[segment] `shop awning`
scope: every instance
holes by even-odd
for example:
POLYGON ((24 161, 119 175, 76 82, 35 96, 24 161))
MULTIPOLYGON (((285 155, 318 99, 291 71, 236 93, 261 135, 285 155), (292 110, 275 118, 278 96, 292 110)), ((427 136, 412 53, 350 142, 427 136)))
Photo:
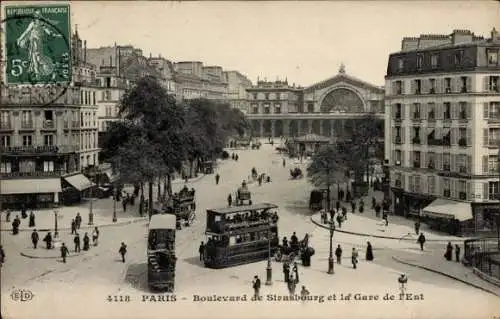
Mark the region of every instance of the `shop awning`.
POLYGON ((423 209, 423 215, 431 217, 445 218, 452 219, 456 219, 460 221, 465 221, 473 218, 471 205, 469 203, 459 202, 443 199, 437 199, 429 205, 423 209))
POLYGON ((61 185, 61 180, 58 178, 51 179, 22 179, 2 180, 0 186, 0 194, 27 194, 50 193, 57 193, 62 192, 61 185))
POLYGON ((87 189, 95 185, 94 183, 93 183, 86 177, 82 174, 77 174, 72 176, 66 177, 64 177, 65 180, 75 188, 80 191, 87 189))

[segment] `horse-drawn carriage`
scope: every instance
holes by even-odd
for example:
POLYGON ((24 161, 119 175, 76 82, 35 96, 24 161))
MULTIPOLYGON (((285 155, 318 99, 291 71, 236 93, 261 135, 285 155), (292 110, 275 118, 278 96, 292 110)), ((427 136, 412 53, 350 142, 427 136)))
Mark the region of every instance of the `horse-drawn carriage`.
POLYGON ((290 245, 279 245, 274 257, 277 262, 285 262, 290 263, 294 262, 297 257, 301 259, 303 266, 310 266, 310 259, 315 253, 314 248, 310 247, 308 241, 308 235, 306 235, 303 240, 299 241, 296 243, 290 243, 290 245))
POLYGON ((252 205, 251 194, 251 193, 248 188, 245 181, 244 180, 241 187, 237 189, 236 196, 236 204, 237 206, 248 205, 252 205))
POLYGON ((190 190, 185 187, 178 193, 176 193, 166 201, 168 202, 164 204, 160 212, 162 213, 173 214, 176 216, 176 228, 181 229, 183 224, 188 227, 194 220, 196 216, 195 209, 196 211, 195 192, 194 188, 190 190))
POLYGON ((290 174, 293 180, 294 179, 302 178, 303 176, 302 170, 300 168, 296 167, 296 168, 290 170, 290 174))
POLYGON ((325 200, 327 196, 326 194, 326 190, 320 189, 314 189, 316 190, 312 190, 310 194, 309 207, 311 210, 316 211, 323 209, 324 204, 324 200, 325 200))

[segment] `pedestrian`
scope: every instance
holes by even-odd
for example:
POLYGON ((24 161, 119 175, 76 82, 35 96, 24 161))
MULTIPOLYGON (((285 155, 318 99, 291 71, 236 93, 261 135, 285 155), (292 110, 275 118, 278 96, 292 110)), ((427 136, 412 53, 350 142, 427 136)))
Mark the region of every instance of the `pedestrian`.
POLYGON ((21 211, 21 216, 23 219, 27 218, 28 214, 27 216, 25 205, 23 203, 21 211))
POLYGON ((52 247, 52 236, 50 232, 48 232, 44 238, 43 240, 46 244, 46 249, 51 249, 52 247))
POLYGON ((344 195, 344 191, 342 188, 339 192, 339 197, 342 202, 344 198, 345 193, 344 195))
POLYGON ((33 211, 31 211, 29 217, 29 225, 30 229, 31 227, 35 227, 35 216, 33 211))
POLYGON ((455 254, 456 262, 460 262, 460 251, 461 249, 459 245, 457 243, 455 246, 455 254))
POLYGON ((336 201, 336 212, 339 213, 340 207, 340 201, 336 201))
POLYGON ((363 199, 361 199, 359 205, 359 213, 363 213, 364 211, 364 203, 363 199))
POLYGON ((377 219, 380 215, 380 214, 382 207, 378 202, 375 206, 375 211, 377 219))
POLYGON ((283 248, 288 248, 288 241, 286 235, 284 238, 283 236, 282 243, 283 248))
POLYGON ((286 162, 284 158, 283 158, 282 162, 282 166, 285 167, 286 167, 286 162))
POLYGON ((353 269, 357 269, 358 257, 358 253, 355 248, 352 248, 352 252, 351 261, 352 261, 353 269))
POLYGON ((342 217, 342 215, 338 214, 336 218, 337 222, 339 226, 339 228, 341 228, 342 220, 343 222, 342 217))
POLYGON ((232 197, 231 193, 230 193, 227 198, 228 206, 230 207, 232 204, 232 197))
POLYGON ((122 203, 123 211, 126 212, 127 205, 127 201, 125 197, 122 201, 122 203))
POLYGON ((336 258, 337 262, 337 264, 341 264, 342 253, 342 249, 339 243, 338 246, 335 251, 336 258))
POLYGON ((71 235, 76 234, 77 225, 75 219, 72 219, 71 224, 71 235))
POLYGON ((370 208, 375 209, 376 203, 377 205, 375 197, 372 197, 372 207, 370 208))
POLYGON ((444 256, 447 261, 451 261, 452 259, 453 245, 452 247, 451 242, 448 242, 444 256))
POLYGON ((290 264, 289 266, 288 262, 284 262, 283 265, 284 280, 287 284, 288 283, 290 275, 290 264))
POLYGON ((420 226, 420 222, 418 219, 415 223, 415 232, 417 236, 419 233, 420 226))
POLYGON ((220 184, 219 183, 220 177, 221 176, 217 173, 215 177, 216 185, 220 184))
POLYGON ((66 263, 66 258, 69 253, 69 251, 65 244, 66 243, 62 243, 60 250, 63 263, 66 263))
POLYGON ((85 232, 83 240, 83 249, 84 251, 88 251, 89 249, 90 239, 87 232, 85 232))
POLYGON ((99 231, 97 226, 96 226, 93 231, 92 234, 92 238, 94 246, 97 246, 98 244, 99 231))
POLYGON ((10 222, 11 211, 9 210, 7 210, 6 215, 6 222, 10 222))
POLYGON ((258 276, 256 274, 254 277, 253 284, 254 294, 254 298, 257 299, 260 297, 260 292, 261 282, 258 276))
POLYGON ((120 248, 119 247, 119 252, 122 258, 122 262, 125 263, 125 256, 127 252, 127 247, 124 242, 122 242, 120 248))
POLYGON ((295 276, 296 283, 299 283, 299 279, 298 266, 296 262, 294 262, 294 265, 292 270, 295 276))
POLYGON ((301 293, 301 297, 305 298, 310 295, 310 293, 306 288, 305 286, 302 286, 301 293))
POLYGON ((13 235, 17 235, 19 232, 19 227, 21 222, 18 216, 15 216, 17 217, 13 220, 12 225, 12 231, 13 235))
POLYGON ((291 296, 295 295, 296 283, 295 279, 293 275, 294 274, 292 274, 289 279, 288 284, 287 284, 289 292, 291 296))
POLYGON ((368 261, 373 261, 374 258, 373 253, 373 249, 371 244, 368 240, 367 245, 366 254, 365 259, 368 261))
POLYGON ((202 241, 199 247, 199 255, 200 261, 203 261, 204 260, 205 246, 204 242, 202 241))
POLYGON ((351 201, 352 214, 353 213, 355 213, 356 209, 356 205, 355 201, 351 201))
POLYGON ((388 213, 384 211, 383 215, 383 219, 385 222, 385 226, 387 227, 389 223, 388 220, 388 213))
POLYGON ((78 212, 75 218, 76 225, 76 229, 80 229, 81 224, 82 220, 82 218, 79 212, 78 212))
POLYGON ((426 239, 423 233, 420 233, 420 234, 417 240, 417 244, 418 242, 419 244, 422 252, 424 249, 424 244, 426 240, 426 239))
POLYGON ((75 250, 74 248, 75 253, 79 253, 81 251, 80 246, 80 238, 78 233, 77 232, 74 238, 74 242, 75 250))
POLYGON ((93 225, 93 219, 94 215, 93 212, 89 212, 89 218, 88 225, 93 225))
POLYGON ((343 206, 342 205, 341 211, 342 209, 342 217, 345 222, 347 219, 347 208, 343 206))
POLYGON ((37 249, 37 245, 39 240, 39 234, 38 234, 36 229, 34 229, 31 235, 31 239, 33 244, 34 249, 37 249))
POLYGON ((4 248, 3 250, 3 245, 0 245, 0 266, 4 263, 6 258, 4 248))

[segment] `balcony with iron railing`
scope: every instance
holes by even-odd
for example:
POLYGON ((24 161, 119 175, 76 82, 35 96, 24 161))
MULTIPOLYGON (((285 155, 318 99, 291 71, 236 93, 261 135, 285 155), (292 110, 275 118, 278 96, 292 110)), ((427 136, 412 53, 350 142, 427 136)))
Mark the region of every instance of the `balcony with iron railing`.
POLYGON ((34 129, 34 122, 31 120, 27 121, 21 121, 21 129, 34 129))
POLYGON ((412 144, 419 145, 421 144, 421 140, 420 137, 416 136, 412 138, 412 144))
POLYGON ((396 136, 395 139, 395 144, 402 144, 402 140, 401 136, 396 136))
POLYGON ((44 122, 43 120, 42 128, 46 130, 54 130, 56 129, 56 125, 55 121, 51 120, 45 120, 44 122))
POLYGON ((492 138, 491 137, 488 141, 488 147, 492 148, 496 148, 500 146, 500 139, 492 138))
POLYGON ((421 166, 420 160, 414 160, 413 163, 413 168, 420 168, 421 166))
POLYGON ((451 168, 449 163, 444 163, 443 166, 442 170, 445 171, 451 171, 451 168))
POLYGON ((0 124, 0 130, 12 130, 13 128, 10 121, 1 121, 0 124))
POLYGON ((35 144, 30 146, 0 146, 0 152, 4 155, 39 154, 58 154, 73 153, 78 151, 78 145, 62 145, 52 146, 40 145, 36 146, 35 144))

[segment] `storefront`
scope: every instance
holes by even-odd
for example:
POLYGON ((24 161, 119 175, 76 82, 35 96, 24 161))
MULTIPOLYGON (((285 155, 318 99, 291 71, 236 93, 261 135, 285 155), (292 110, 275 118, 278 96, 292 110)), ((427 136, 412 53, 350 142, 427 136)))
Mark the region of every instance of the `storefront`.
POLYGON ((87 191, 92 187, 96 185, 86 177, 80 173, 70 176, 63 177, 62 186, 63 184, 63 196, 64 204, 69 205, 73 204, 80 201, 85 197, 88 197, 87 191))
POLYGON ((396 215, 415 219, 420 217, 422 209, 429 205, 435 198, 435 197, 422 194, 409 193, 404 191, 403 189, 396 188, 392 188, 392 204, 394 214, 396 215))
POLYGON ((466 235, 474 233, 474 222, 471 204, 466 202, 462 202, 439 198, 435 200, 430 204, 424 208, 422 216, 424 217, 424 221, 428 224, 430 228, 435 230, 453 235, 460 236, 466 235))
POLYGON ((62 191, 61 186, 61 182, 59 178, 46 179, 16 179, 2 180, 0 184, 0 188, 2 208, 15 209, 19 209, 23 206, 28 209, 49 208, 59 203, 59 195, 62 191))

